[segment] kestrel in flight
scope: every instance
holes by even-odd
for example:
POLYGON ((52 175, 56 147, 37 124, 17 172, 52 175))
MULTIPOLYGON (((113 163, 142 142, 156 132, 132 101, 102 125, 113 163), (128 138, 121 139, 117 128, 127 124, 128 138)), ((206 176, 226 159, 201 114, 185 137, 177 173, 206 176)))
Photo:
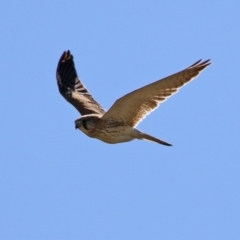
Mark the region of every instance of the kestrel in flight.
POLYGON ((178 91, 181 87, 189 82, 199 75, 207 66, 211 64, 209 60, 204 61, 200 60, 184 70, 143 87, 127 94, 116 101, 108 111, 105 111, 101 105, 96 101, 81 82, 77 74, 72 56, 70 51, 64 51, 59 61, 57 68, 57 82, 61 95, 79 111, 82 116, 75 121, 75 128, 80 130, 90 137, 99 139, 104 142, 112 144, 130 141, 134 139, 148 140, 171 147, 173 145, 147 134, 142 132, 135 128, 139 123, 143 119, 169 97, 178 91))

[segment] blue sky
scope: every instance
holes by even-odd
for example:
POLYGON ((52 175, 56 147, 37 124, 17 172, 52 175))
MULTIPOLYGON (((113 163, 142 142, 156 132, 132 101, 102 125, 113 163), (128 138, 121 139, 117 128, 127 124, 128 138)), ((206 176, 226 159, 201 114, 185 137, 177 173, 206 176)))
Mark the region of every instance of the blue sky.
POLYGON ((1 126, 0 149, 0 239, 84 239, 126 239, 162 239, 166 240, 191 239, 240 239, 240 199, 239 100, 240 76, 239 72, 240 60, 239 1, 171 1, 95 1, 4 1, 0 2, 1 16, 0 30, 1 40, 1 67, 0 122, 1 126), (139 125, 139 129, 173 144, 172 148, 145 141, 134 141, 124 144, 110 145, 88 137, 74 129, 74 120, 79 117, 78 112, 59 95, 55 77, 56 65, 63 51, 69 49, 73 53, 78 74, 88 89, 107 110, 116 99, 133 90, 183 69, 200 59, 212 58, 212 65, 197 78, 169 99, 139 125))

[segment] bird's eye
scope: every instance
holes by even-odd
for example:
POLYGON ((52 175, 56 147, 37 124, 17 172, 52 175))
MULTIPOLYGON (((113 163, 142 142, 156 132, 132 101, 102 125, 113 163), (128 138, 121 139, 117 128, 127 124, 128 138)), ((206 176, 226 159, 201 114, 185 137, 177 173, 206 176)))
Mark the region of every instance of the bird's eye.
POLYGON ((87 126, 87 120, 83 120, 82 123, 83 127, 87 130, 89 130, 87 126))

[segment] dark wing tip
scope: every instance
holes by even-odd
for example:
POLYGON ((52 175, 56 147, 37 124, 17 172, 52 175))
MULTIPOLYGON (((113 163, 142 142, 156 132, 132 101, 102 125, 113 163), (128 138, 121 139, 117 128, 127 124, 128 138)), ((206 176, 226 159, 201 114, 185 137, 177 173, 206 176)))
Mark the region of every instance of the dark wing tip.
POLYGON ((66 50, 68 51, 64 51, 59 60, 58 67, 59 69, 60 64, 69 60, 73 60, 73 56, 70 51, 71 50, 66 50))
POLYGON ((104 109, 100 105, 100 104, 96 102, 84 86, 80 81, 78 77, 73 58, 73 56, 69 50, 64 51, 59 60, 57 68, 57 82, 59 90, 62 96, 76 108, 82 115, 94 113, 101 114, 105 113, 104 109))
POLYGON ((69 60, 73 60, 73 56, 71 54, 69 50, 65 51, 64 51, 59 60, 57 67, 57 75, 58 75, 60 71, 63 64, 69 60))
POLYGON ((78 79, 77 74, 75 67, 74 61, 73 60, 73 56, 69 50, 65 51, 64 51, 59 60, 57 67, 56 75, 57 79, 57 83, 59 88, 60 93, 65 96, 70 92, 68 91, 74 90, 80 83, 78 79))
POLYGON ((204 68, 211 64, 211 59, 209 59, 204 61, 203 62, 201 58, 200 60, 199 60, 190 66, 189 68, 198 67, 204 67, 204 68))

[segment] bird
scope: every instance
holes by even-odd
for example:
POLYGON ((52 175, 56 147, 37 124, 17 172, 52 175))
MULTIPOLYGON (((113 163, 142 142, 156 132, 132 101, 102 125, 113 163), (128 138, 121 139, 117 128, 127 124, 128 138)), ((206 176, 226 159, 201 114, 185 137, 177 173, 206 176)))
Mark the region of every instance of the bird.
POLYGON ((147 140, 167 146, 171 146, 173 145, 141 131, 136 128, 136 127, 145 117, 159 106, 163 102, 179 90, 180 88, 188 83, 200 74, 205 68, 211 64, 210 59, 204 61, 200 60, 196 62, 189 67, 181 71, 131 92, 116 100, 109 110, 105 111, 103 107, 97 102, 83 84, 78 76, 75 66, 74 58, 70 51, 64 51, 58 62, 56 73, 57 83, 60 94, 71 104, 77 109, 82 116, 75 120, 75 128, 78 129, 90 137, 98 139, 106 143, 113 144, 127 142, 137 139, 142 140, 147 140))

